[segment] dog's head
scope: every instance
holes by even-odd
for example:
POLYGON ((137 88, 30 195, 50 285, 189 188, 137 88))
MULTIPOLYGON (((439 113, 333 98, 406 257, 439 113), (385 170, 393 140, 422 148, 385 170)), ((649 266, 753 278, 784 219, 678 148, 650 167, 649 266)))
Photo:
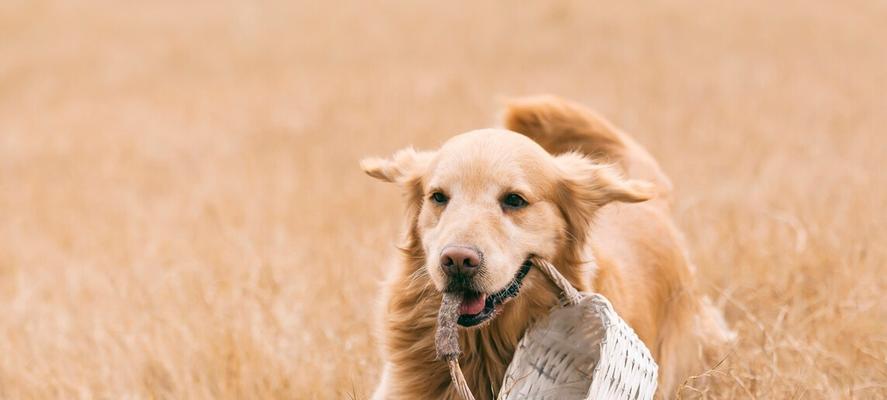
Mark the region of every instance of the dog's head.
POLYGON ((418 152, 412 149, 401 150, 389 159, 367 159, 362 162, 363 170, 372 177, 401 185, 408 193, 409 235, 424 261, 424 268, 436 288, 443 292, 457 291, 463 294, 459 323, 464 326, 477 326, 495 317, 505 302, 517 295, 529 268, 527 261, 531 255, 553 260, 570 246, 582 246, 591 217, 597 209, 612 201, 637 202, 651 198, 651 187, 643 182, 623 180, 611 167, 596 164, 575 152, 553 156, 532 140, 520 134, 500 129, 486 129, 466 133, 452 138, 436 152, 418 152))

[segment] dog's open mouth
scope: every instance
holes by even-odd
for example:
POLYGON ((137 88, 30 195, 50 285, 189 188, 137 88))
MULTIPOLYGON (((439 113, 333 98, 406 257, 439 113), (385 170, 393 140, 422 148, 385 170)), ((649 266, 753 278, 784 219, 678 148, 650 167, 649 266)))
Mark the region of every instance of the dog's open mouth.
POLYGON ((481 293, 477 293, 467 292, 463 294, 463 300, 459 308, 459 313, 458 324, 464 327, 471 327, 482 323, 494 317, 499 310, 500 306, 517 295, 521 287, 523 280, 529 272, 532 264, 528 259, 522 265, 512 280, 504 289, 489 295, 481 293))

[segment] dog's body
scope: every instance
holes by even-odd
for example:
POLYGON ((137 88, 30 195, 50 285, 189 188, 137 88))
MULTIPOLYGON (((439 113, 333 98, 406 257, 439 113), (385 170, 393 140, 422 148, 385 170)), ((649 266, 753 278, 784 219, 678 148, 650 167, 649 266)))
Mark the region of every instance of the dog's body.
MULTIPOLYGON (((453 276, 438 272, 437 253, 444 254, 440 266, 450 261, 446 253, 454 246, 478 249, 480 272, 467 291, 482 297, 507 285, 522 257, 532 254, 548 258, 579 290, 603 293, 649 348, 660 367, 660 395, 668 399, 689 375, 701 373, 716 355, 715 348, 732 336, 719 312, 697 293, 694 269, 670 215, 671 185, 651 156, 635 142, 586 109, 553 97, 519 100, 508 107, 504 119, 506 130, 477 131, 452 139, 438 153, 418 153, 407 149, 389 160, 368 160, 363 167, 372 176, 403 185, 408 195, 408 224, 401 262, 390 272, 383 298, 382 335, 385 364, 382 378, 373 399, 456 399, 445 362, 435 360, 434 334, 442 290, 453 290, 453 276), (504 201, 498 211, 484 194, 498 187, 506 188, 489 198, 504 201), (651 183, 622 179, 612 171, 651 183), (529 200, 518 202, 509 190, 529 200)), ((537 271, 530 271, 514 300, 495 306, 479 326, 461 330, 462 369, 477 399, 495 398, 515 348, 527 328, 556 304, 557 290, 537 271)), ((465 304, 466 320, 471 318, 471 304, 465 304)))

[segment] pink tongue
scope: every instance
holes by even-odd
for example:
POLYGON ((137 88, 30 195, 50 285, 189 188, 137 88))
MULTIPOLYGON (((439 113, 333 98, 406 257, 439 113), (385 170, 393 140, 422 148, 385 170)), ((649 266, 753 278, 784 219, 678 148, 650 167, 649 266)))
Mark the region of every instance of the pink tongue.
POLYGON ((480 313, 485 308, 485 303, 486 295, 482 294, 475 294, 473 295, 466 295, 460 305, 459 310, 460 315, 474 315, 480 313))

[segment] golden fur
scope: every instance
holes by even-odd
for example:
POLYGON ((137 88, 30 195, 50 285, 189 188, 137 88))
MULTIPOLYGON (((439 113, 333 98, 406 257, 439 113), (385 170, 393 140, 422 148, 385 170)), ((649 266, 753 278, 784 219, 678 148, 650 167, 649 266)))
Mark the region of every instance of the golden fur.
MULTIPOLYGON (((504 129, 478 130, 451 138, 438 152, 400 151, 389 159, 367 159, 361 165, 372 177, 399 184, 407 194, 407 224, 402 258, 386 281, 381 327, 385 365, 382 379, 375 393, 375 399, 455 399, 445 362, 435 360, 434 335, 436 316, 446 279, 436 260, 444 245, 461 244, 482 248, 486 261, 477 280, 487 294, 505 287, 530 253, 550 259, 579 290, 599 292, 610 299, 618 313, 633 327, 660 365, 660 396, 668 398, 688 375, 702 373, 715 357, 717 346, 731 337, 720 313, 696 289, 694 269, 687 256, 684 243, 670 216, 671 184, 652 157, 637 143, 586 108, 552 97, 534 97, 511 102, 503 115, 504 129), (531 205, 521 210, 504 210, 496 202, 504 192, 519 192, 531 205), (435 190, 445 191, 454 199, 444 207, 433 203, 427 197, 435 190)), ((496 317, 477 328, 461 329, 462 368, 477 399, 494 399, 515 347, 527 327, 556 304, 556 290, 539 272, 532 269, 517 297, 504 304, 496 317)))

